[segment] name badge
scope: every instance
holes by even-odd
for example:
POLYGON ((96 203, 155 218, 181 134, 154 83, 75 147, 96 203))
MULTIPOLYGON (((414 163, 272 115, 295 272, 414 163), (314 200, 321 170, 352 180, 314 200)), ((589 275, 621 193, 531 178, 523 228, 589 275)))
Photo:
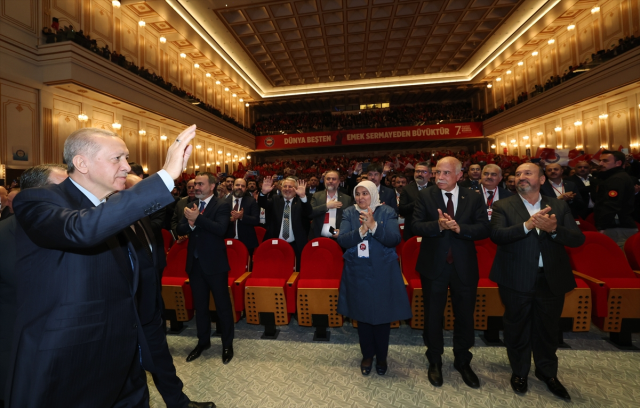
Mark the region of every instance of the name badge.
POLYGON ((492 208, 487 208, 487 211, 488 219, 491 220, 492 212, 492 208))
POLYGON ((358 257, 361 258, 369 258, 369 245, 368 241, 364 241, 358 244, 358 257))

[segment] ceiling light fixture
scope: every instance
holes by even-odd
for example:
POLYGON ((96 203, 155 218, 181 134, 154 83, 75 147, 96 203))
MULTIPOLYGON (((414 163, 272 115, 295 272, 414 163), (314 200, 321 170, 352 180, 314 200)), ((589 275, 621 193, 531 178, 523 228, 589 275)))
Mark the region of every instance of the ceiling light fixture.
POLYGON ((116 0, 113 0, 112 2, 112 6, 115 8, 120 8, 121 6, 121 5, 120 1, 116 0))
POLYGON ((501 142, 500 145, 504 147, 505 146, 507 145, 506 142, 501 142))
POLYGON ((138 24, 140 27, 144 27, 146 24, 144 20, 140 20, 138 23, 138 24))
POLYGON ((224 152, 222 150, 218 150, 218 154, 222 154, 224 152))
POLYGON ((569 31, 574 30, 575 28, 575 24, 572 24, 568 26, 567 29, 569 31))
POLYGON ((201 149, 202 146, 198 144, 197 146, 196 144, 196 149, 201 149))
POLYGON ((543 132, 537 132, 536 135, 538 136, 542 136, 543 134, 543 132))
POLYGON ((218 80, 214 83, 216 83, 216 85, 220 85, 222 83, 218 80))
POLYGON ((163 44, 167 42, 167 39, 163 36, 162 35, 159 39, 160 43, 164 43, 163 44))
POLYGON ((244 102, 244 100, 245 99, 241 98, 240 97, 239 102, 243 103, 241 102, 244 102))
POLYGON ((186 54, 185 53, 181 53, 180 56, 181 58, 185 59, 186 58, 186 54))
POLYGON ((502 79, 503 78, 499 77, 497 78, 496 79, 497 83, 498 82, 502 80, 502 79))
POLYGON ((517 65, 519 66, 523 66, 524 65, 523 61, 520 61, 520 63, 519 61, 517 65))
POLYGON ((206 149, 209 151, 210 153, 213 149, 210 147, 206 149))
POLYGON ((228 89, 230 88, 226 87, 225 86, 224 91, 228 92, 230 90, 228 89))
POLYGON ((490 148, 491 147, 493 149, 497 148, 496 147, 496 145, 495 144, 491 144, 490 148))
POLYGON ((80 122, 84 122, 88 121, 88 116, 82 112, 78 115, 78 119, 80 122))
POLYGON ((539 52, 536 51, 532 52, 532 56, 534 56, 534 57, 538 55, 538 53, 539 52))
POLYGON ((234 97, 237 97, 237 94, 234 93, 233 92, 232 97, 236 98, 234 97))
POLYGON ((524 141, 525 140, 528 140, 530 138, 528 137, 530 136, 527 135, 523 136, 524 141))
POLYGON ((492 84, 488 83, 490 84, 487 84, 487 88, 492 88, 492 84))
POLYGON ((251 155, 247 155, 246 157, 247 159, 251 159, 251 155))
POLYGON ((599 12, 600 11, 600 7, 599 6, 595 6, 595 7, 591 9, 591 13, 594 14, 599 12))
POLYGON ((228 151, 226 155, 228 156, 231 156, 231 153, 229 152, 228 151))
POLYGON ((251 105, 248 103, 246 103, 245 106, 248 107, 251 105))
POLYGON ((209 78, 211 77, 211 74, 207 72, 205 75, 208 79, 209 78))
POLYGON ((197 63, 195 63, 194 66, 194 68, 198 68, 201 66, 197 63))
POLYGON ((512 73, 512 71, 511 70, 507 70, 506 74, 507 73, 509 75, 513 74, 512 73))

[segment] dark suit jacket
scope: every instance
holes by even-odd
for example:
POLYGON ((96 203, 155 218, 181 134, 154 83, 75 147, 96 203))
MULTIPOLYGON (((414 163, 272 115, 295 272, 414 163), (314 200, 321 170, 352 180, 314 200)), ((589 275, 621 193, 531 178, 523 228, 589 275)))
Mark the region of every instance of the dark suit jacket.
MULTIPOLYGON (((250 195, 244 195, 240 204, 240 210, 244 210, 243 218, 237 221, 238 237, 241 242, 249 249, 253 248, 257 248, 259 244, 254 227, 260 223, 260 208, 254 198, 250 195)), ((228 238, 234 238, 236 234, 235 227, 236 223, 230 221, 227 230, 225 237, 228 238)), ((226 199, 233 210, 235 197, 231 196, 226 199)))
MULTIPOLYGON (((311 237, 312 239, 320 237, 324 223, 325 215, 327 211, 327 207, 326 203, 327 197, 327 191, 323 190, 314 194, 311 199, 311 213, 310 218, 313 220, 311 237)), ((336 225, 335 229, 340 229, 343 211, 347 209, 353 202, 350 196, 339 190, 337 193, 337 200, 342 203, 342 207, 336 209, 336 225)))
MULTIPOLYGON (((171 230, 177 239, 178 235, 177 228, 180 221, 184 216, 184 209, 188 202, 189 198, 188 196, 180 199, 176 203, 171 222, 171 230)), ((190 204, 191 207, 193 203, 197 204, 199 200, 195 199, 190 204)))
MULTIPOLYGON (((417 183, 414 181, 405 186, 400 196, 399 213, 405 220, 403 237, 405 241, 416 235, 413 232, 412 227, 413 213, 416 201, 417 201, 419 192, 417 183)), ((425 189, 434 183, 428 182, 425 189)))
POLYGON ((476 285, 479 278, 476 251, 474 241, 483 239, 489 236, 490 231, 487 208, 481 195, 464 188, 459 188, 458 203, 454 218, 460 227, 460 234, 447 230, 440 231, 438 209, 446 213, 446 206, 441 190, 438 186, 432 186, 420 191, 414 210, 412 225, 414 234, 423 237, 420 252, 416 266, 416 270, 429 279, 437 279, 444 269, 449 248, 451 248, 457 273, 461 281, 467 285, 476 285))
MULTIPOLYGON (((498 200, 500 200, 506 198, 507 198, 513 195, 513 193, 508 190, 501 187, 498 187, 498 200)), ((482 193, 482 190, 481 191, 482 193)))
POLYGON ((19 226, 16 231, 18 290, 18 311, 14 336, 11 369, 13 377, 7 384, 8 407, 76 406, 109 407, 114 405, 133 362, 141 358, 143 367, 150 370, 154 368, 139 319, 135 295, 139 282, 138 262, 135 251, 121 231, 135 221, 160 209, 174 200, 160 176, 153 175, 127 190, 114 195, 106 202, 96 207, 72 182, 70 178, 60 184, 26 190, 17 195, 14 202, 19 226))
POLYGON ((10 218, 0 220, 0 265, 0 323, 2 328, 0 331, 0 397, 4 396, 4 385, 7 380, 11 349, 12 339, 17 311, 17 301, 16 297, 17 285, 17 277, 15 268, 16 260, 16 252, 15 233, 17 225, 17 221, 16 217, 8 217, 10 218))
MULTIPOLYGON (((187 219, 183 216, 178 225, 177 231, 180 236, 187 235, 189 236, 187 261, 186 266, 186 272, 190 274, 195 257, 195 252, 197 252, 200 265, 205 274, 210 274, 227 273, 230 268, 228 262, 226 248, 224 239, 229 223, 231 208, 228 201, 223 199, 212 196, 203 213, 198 216, 195 221, 195 229, 191 230, 187 219)), ((199 201, 195 203, 199 208, 199 201)))
POLYGON ((13 217, 13 213, 11 213, 11 208, 10 210, 9 206, 5 206, 2 211, 0 218, 2 220, 10 218, 12 215, 13 217))
POLYGON ((309 186, 306 187, 306 194, 308 195, 312 195, 314 194, 322 191, 325 190, 325 186, 324 183, 319 183, 319 184, 316 188, 316 189, 315 193, 311 193, 310 190, 309 186))
MULTIPOLYGON (((309 200, 304 204, 297 195, 292 199, 291 208, 291 216, 290 220, 295 240, 295 249, 300 253, 308 241, 307 232, 304 224, 309 222, 309 217, 311 213, 311 205, 309 200)), ((267 214, 271 214, 271 219, 266 225, 267 230, 263 239, 275 239, 279 238, 284 213, 285 201, 282 195, 273 195, 270 199, 263 195, 259 195, 258 202, 259 206, 266 209, 267 214)))
MULTIPOLYGON (((586 213, 587 205, 584 201, 576 184, 569 180, 563 180, 565 192, 572 192, 576 194, 573 200, 567 203, 569 206, 574 217, 574 218, 581 217, 586 217, 585 211, 586 213)), ((555 198, 557 197, 555 193, 554 189, 549 180, 547 179, 544 184, 540 188, 540 194, 548 197, 555 198)))
MULTIPOLYGON (((573 176, 570 176, 565 179, 566 181, 570 181, 574 183, 578 189, 585 205, 588 207, 590 197, 593 187, 595 187, 596 181, 595 177, 589 176, 590 186, 586 186, 582 180, 578 175, 574 174, 573 176)), ((592 201, 594 201, 592 197, 592 201)))
POLYGON ((472 182, 470 179, 465 179, 465 180, 458 182, 459 187, 460 187, 477 191, 481 191, 481 187, 480 180, 478 180, 476 188, 473 187, 472 182))
POLYGON ((545 276, 552 292, 558 296, 570 291, 576 286, 569 259, 564 247, 578 247, 584 243, 585 237, 577 226, 567 203, 562 200, 543 196, 540 206, 543 210, 548 204, 552 209, 548 215, 555 214, 557 219, 557 234, 554 239, 546 232, 534 229, 526 233, 523 225, 530 217, 521 196, 518 194, 506 199, 501 199, 493 205, 491 225, 491 240, 499 246, 491 270, 490 279, 499 284, 517 291, 528 292, 534 289, 539 262, 539 255, 542 254, 545 276))

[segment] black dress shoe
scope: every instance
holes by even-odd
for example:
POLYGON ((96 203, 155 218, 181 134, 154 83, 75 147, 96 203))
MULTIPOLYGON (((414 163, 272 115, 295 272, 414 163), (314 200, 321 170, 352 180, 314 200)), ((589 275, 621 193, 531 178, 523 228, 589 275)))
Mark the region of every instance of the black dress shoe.
POLYGON ((382 362, 380 362, 376 361, 376 371, 378 375, 382 375, 381 376, 386 374, 388 366, 386 361, 382 362))
POLYGON ((540 373, 537 369, 534 374, 539 380, 547 384, 548 388, 552 393, 558 397, 563 399, 566 401, 570 401, 571 397, 566 389, 559 381, 557 377, 546 377, 540 373))
POLYGON ((187 408, 216 408, 216 405, 212 402, 198 402, 190 401, 187 406, 187 408))
POLYGON ((430 383, 434 386, 438 387, 442 386, 443 382, 442 369, 442 363, 430 363, 428 370, 428 379, 430 383))
POLYGON ((517 393, 523 394, 527 392, 528 386, 528 381, 527 377, 520 377, 514 374, 512 374, 510 384, 511 382, 512 389, 517 393))
POLYGON ((188 356, 186 360, 188 362, 190 362, 196 359, 200 356, 203 351, 208 349, 211 347, 210 344, 208 345, 197 345, 191 352, 188 356))
POLYGON ((478 377, 471 368, 469 364, 458 364, 460 365, 454 363, 454 368, 460 373, 463 380, 466 385, 472 388, 476 389, 480 387, 480 383, 478 377))
POLYGON ((363 358, 361 362, 361 371, 362 375, 367 376, 370 374, 372 367, 373 358, 369 358, 367 359, 363 358))
POLYGON ((227 348, 223 348, 222 357, 223 364, 228 364, 232 359, 234 355, 233 346, 231 346, 227 348))

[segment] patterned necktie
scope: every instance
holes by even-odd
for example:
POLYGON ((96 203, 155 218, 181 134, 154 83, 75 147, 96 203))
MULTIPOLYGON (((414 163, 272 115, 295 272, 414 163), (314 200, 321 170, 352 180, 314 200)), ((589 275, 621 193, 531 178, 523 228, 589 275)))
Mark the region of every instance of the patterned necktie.
MULTIPOLYGON (((454 218, 454 208, 452 198, 453 193, 445 193, 445 194, 448 198, 447 207, 447 211, 448 215, 452 218, 454 218)), ((450 246, 447 256, 446 261, 448 264, 452 264, 454 262, 451 248, 450 246)))
POLYGON ((284 240, 288 240, 290 235, 289 233, 290 223, 290 202, 291 201, 287 200, 286 201, 283 218, 283 230, 282 235, 284 239, 284 240))
POLYGON ((490 207, 491 207, 493 202, 494 196, 494 191, 487 191, 488 196, 487 199, 487 206, 490 207))
POLYGON ((201 215, 204 211, 206 203, 204 201, 200 201, 200 207, 199 211, 201 215))
MULTIPOLYGON (((239 199, 236 198, 235 200, 235 204, 232 210, 237 212, 239 209, 239 199)), ((237 229, 237 224, 238 220, 236 219, 234 222, 234 223, 236 226, 236 231, 237 229)))

